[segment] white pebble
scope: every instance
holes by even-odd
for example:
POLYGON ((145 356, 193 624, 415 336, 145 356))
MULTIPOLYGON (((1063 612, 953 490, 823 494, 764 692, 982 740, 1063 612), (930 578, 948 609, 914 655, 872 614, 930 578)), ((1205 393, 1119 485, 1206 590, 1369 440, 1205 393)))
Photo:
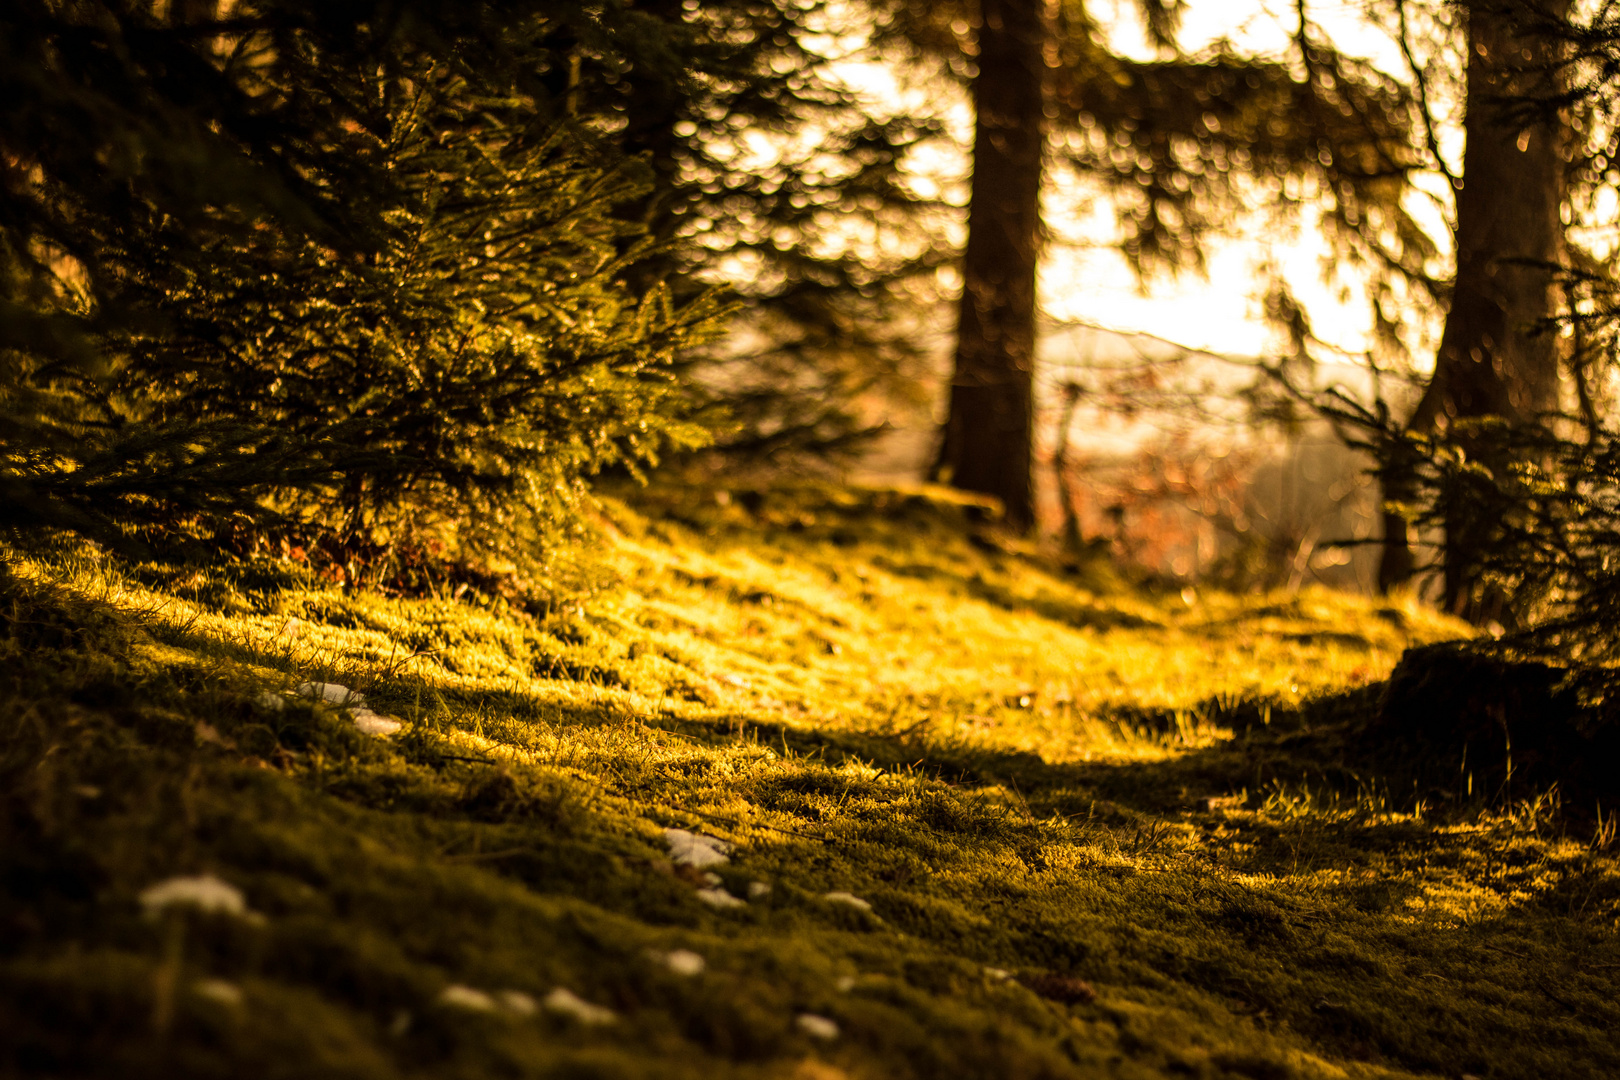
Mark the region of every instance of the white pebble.
POLYGON ((846 975, 838 978, 835 983, 835 987, 839 992, 846 993, 850 992, 855 986, 857 981, 854 976, 846 975))
POLYGON ((725 864, 733 845, 714 837, 702 834, 695 834, 683 829, 670 828, 664 830, 664 836, 669 848, 672 861, 679 865, 689 865, 698 869, 725 864))
POLYGON ((364 695, 339 684, 306 682, 299 685, 294 692, 300 696, 342 706, 362 706, 365 701, 364 695))
POLYGON ((265 711, 276 712, 283 711, 286 707, 286 701, 280 694, 265 690, 255 697, 254 704, 265 711))
POLYGON ((172 906, 191 906, 207 912, 218 912, 243 917, 248 913, 244 897, 239 889, 211 875, 201 875, 190 877, 175 877, 149 887, 140 894, 139 900, 148 917, 153 917, 172 906))
POLYGON ((585 1001, 565 988, 557 987, 543 1001, 544 1007, 549 1011, 570 1017, 588 1025, 599 1025, 613 1023, 618 1017, 612 1010, 585 1001))
POLYGON ((797 1015, 796 1024, 799 1029, 811 1037, 823 1040, 832 1040, 837 1038, 840 1032, 838 1024, 832 1019, 814 1014, 805 1013, 797 1015))
POLYGON ((221 979, 204 979, 194 984, 193 990, 197 995, 230 1007, 239 1007, 243 1000, 243 993, 235 984, 221 979))
POLYGON ((446 986, 437 999, 439 1004, 455 1008, 481 1012, 493 1012, 497 1010, 497 1004, 493 997, 485 992, 458 984, 446 986))
POLYGON ((737 908, 747 905, 745 901, 734 896, 722 888, 697 889, 696 895, 702 902, 719 909, 737 908))
POLYGON ((772 887, 769 883, 761 881, 752 881, 748 887, 748 899, 761 899, 771 894, 772 887))
POLYGON ((1000 981, 1004 981, 1012 977, 1012 973, 1004 969, 986 966, 983 970, 984 975, 992 979, 1000 981))
POLYGON ((358 707, 353 709, 351 714, 356 727, 365 734, 381 737, 391 736, 399 731, 402 726, 401 722, 390 717, 376 713, 364 707, 358 707))
POLYGON ((704 957, 690 950, 678 949, 670 952, 664 957, 664 961, 668 968, 676 974, 688 977, 694 977, 703 973, 706 968, 706 962, 704 957))
POLYGON ((866 901, 850 893, 842 891, 834 891, 824 894, 823 899, 829 902, 846 905, 868 913, 872 911, 871 905, 866 901))

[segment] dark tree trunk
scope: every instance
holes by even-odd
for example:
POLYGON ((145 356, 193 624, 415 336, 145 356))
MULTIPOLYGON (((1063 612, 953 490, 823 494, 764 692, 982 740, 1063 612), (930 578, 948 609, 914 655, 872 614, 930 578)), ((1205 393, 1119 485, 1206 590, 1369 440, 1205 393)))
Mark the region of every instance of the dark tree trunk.
MULTIPOLYGON (((1416 431, 1443 429, 1456 420, 1496 416, 1520 424, 1533 423, 1558 405, 1559 363, 1555 336, 1545 330, 1545 321, 1555 314, 1555 264, 1562 251, 1561 205, 1564 197, 1564 124, 1557 115, 1528 116, 1524 110, 1528 99, 1549 97, 1557 91, 1552 45, 1520 31, 1493 3, 1469 4, 1463 185, 1457 193, 1456 228, 1457 274, 1431 384, 1409 424, 1416 431)), ((1444 556, 1444 605, 1476 621, 1497 616, 1503 599, 1486 597, 1479 587, 1481 548, 1492 525, 1484 508, 1462 504, 1447 517, 1444 556)), ((1412 571, 1405 521, 1387 514, 1381 584, 1387 588, 1412 571)), ((1398 502, 1411 490, 1399 469, 1385 477, 1385 500, 1398 502)), ((1541 14, 1558 16, 1567 8, 1567 0, 1540 0, 1541 14)), ((1493 448, 1484 442, 1469 449, 1477 459, 1489 459, 1493 448)))
MULTIPOLYGON (((1441 392, 1441 422, 1458 417, 1500 416, 1527 423, 1557 406, 1559 369, 1555 339, 1543 324, 1555 311, 1555 263, 1562 253, 1565 128, 1557 116, 1543 116, 1524 127, 1509 113, 1527 97, 1556 94, 1550 47, 1538 40, 1516 36, 1502 16, 1481 5, 1470 13, 1464 186, 1457 199, 1457 277, 1436 365, 1441 392)), ((1554 15, 1566 5, 1555 2, 1541 5, 1554 15)))
POLYGON ((1006 524, 1025 532, 1035 523, 1033 460, 1036 269, 1041 242, 1040 203, 1044 148, 1045 25, 1042 0, 983 0, 978 38, 978 72, 973 85, 976 120, 973 172, 954 373, 937 475, 959 488, 996 497, 1004 506, 1006 524))

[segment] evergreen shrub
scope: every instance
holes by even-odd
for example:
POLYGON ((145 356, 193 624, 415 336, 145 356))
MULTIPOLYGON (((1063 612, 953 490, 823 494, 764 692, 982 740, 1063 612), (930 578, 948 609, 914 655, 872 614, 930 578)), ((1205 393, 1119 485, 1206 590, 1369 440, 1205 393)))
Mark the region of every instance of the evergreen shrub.
MULTIPOLYGON (((1543 424, 1514 424, 1497 417, 1458 420, 1440 433, 1416 433, 1400 429, 1383 414, 1349 408, 1341 402, 1332 415, 1361 425, 1366 434, 1357 444, 1375 454, 1382 470, 1401 477, 1404 499, 1394 507, 1422 535, 1438 541, 1440 553, 1466 539, 1465 558, 1480 576, 1469 600, 1490 616, 1502 651, 1605 666, 1620 659, 1620 434, 1599 425, 1577 436, 1543 424)), ((1437 557, 1430 570, 1439 573, 1446 559, 1437 557)))
POLYGON ((0 96, 19 104, 0 123, 6 170, 0 216, 0 524, 48 524, 116 538, 135 528, 288 526, 370 542, 431 533, 466 555, 517 557, 575 505, 584 478, 600 468, 650 463, 663 448, 700 445, 706 432, 682 418, 682 393, 670 375, 676 356, 713 333, 727 311, 711 293, 677 306, 662 282, 630 288, 626 271, 650 250, 632 210, 650 191, 646 167, 607 149, 591 116, 565 116, 523 74, 551 62, 543 44, 557 23, 545 5, 511 5, 506 19, 481 22, 452 4, 342 5, 334 13, 286 0, 239 4, 223 16, 190 23, 151 4, 22 2, 0 17, 0 96))

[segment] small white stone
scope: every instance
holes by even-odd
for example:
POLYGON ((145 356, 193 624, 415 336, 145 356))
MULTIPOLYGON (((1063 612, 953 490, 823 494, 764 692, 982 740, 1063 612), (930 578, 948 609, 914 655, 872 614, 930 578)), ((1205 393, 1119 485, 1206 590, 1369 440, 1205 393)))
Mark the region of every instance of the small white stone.
POLYGON ((300 696, 341 706, 363 706, 365 701, 364 695, 339 684, 306 682, 296 688, 295 693, 300 696))
POLYGON ((255 697, 254 702, 260 709, 272 712, 280 712, 286 708, 286 702, 283 696, 277 693, 265 690, 255 697))
POLYGON ((568 1016, 588 1025, 600 1025, 612 1023, 617 1019, 617 1014, 611 1010, 585 1001, 565 988, 557 987, 543 1001, 544 1007, 551 1012, 568 1016))
POLYGON ((362 733, 379 737, 388 737, 398 732, 402 726, 401 722, 390 717, 376 713, 364 707, 353 708, 351 714, 355 725, 362 733))
POLYGON ((154 917, 172 906, 191 906, 207 912, 218 912, 242 917, 248 914, 244 896, 239 889, 211 875, 176 877, 149 887, 140 894, 139 900, 148 917, 154 917))
POLYGON ((702 902, 718 909, 728 909, 746 906, 746 901, 738 898, 721 888, 709 888, 696 891, 696 895, 702 902))
POLYGON ((985 976, 994 980, 1000 981, 1004 981, 1012 977, 1012 973, 1004 969, 986 966, 983 970, 985 976))
POLYGON ((757 899, 761 899, 771 894, 772 887, 769 883, 761 881, 752 881, 748 887, 748 898, 752 900, 757 899))
POLYGON ((836 989, 842 993, 847 993, 854 989, 857 981, 854 976, 846 975, 838 978, 835 983, 836 989))
POLYGON ((873 909, 868 902, 847 892, 841 891, 833 891, 824 894, 823 899, 831 903, 842 904, 870 913, 873 909))
POLYGON ((840 1032, 838 1024, 832 1019, 814 1014, 804 1013, 798 1015, 796 1019, 796 1026, 807 1035, 822 1040, 832 1040, 837 1038, 840 1032))
POLYGON ((532 996, 524 992, 513 990, 502 990, 497 996, 501 1005, 509 1012, 522 1016, 533 1016, 538 1010, 538 1004, 532 996))
POLYGON ((670 951, 664 958, 664 962, 670 970, 676 974, 688 977, 694 977, 703 973, 706 968, 706 962, 704 957, 692 951, 683 949, 678 949, 670 951))
POLYGON ((193 990, 197 995, 230 1007, 239 1007, 243 1000, 243 994, 239 987, 228 981, 220 979, 204 979, 194 984, 193 990))
POLYGON ((494 998, 485 992, 459 984, 455 984, 446 987, 438 996, 437 1001, 442 1005, 471 1011, 486 1012, 495 1012, 498 1007, 494 998))
POLYGON ((714 837, 702 834, 695 834, 683 829, 670 828, 664 830, 664 836, 669 848, 672 861, 679 865, 689 865, 698 869, 725 864, 733 845, 714 837))
POLYGON ((712 887, 720 886, 723 882, 721 876, 712 872, 706 872, 703 876, 705 883, 712 887))

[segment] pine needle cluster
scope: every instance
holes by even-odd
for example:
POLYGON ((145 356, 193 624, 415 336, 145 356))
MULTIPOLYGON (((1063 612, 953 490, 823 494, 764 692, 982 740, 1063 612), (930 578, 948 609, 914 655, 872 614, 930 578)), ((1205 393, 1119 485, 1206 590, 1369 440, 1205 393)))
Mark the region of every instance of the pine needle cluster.
POLYGON ((1377 456, 1383 474, 1400 477, 1403 499, 1392 507, 1436 547, 1432 570, 1461 582, 1456 601, 1497 632, 1504 648, 1559 660, 1605 664, 1620 659, 1620 484, 1620 433, 1600 426, 1577 436, 1545 424, 1516 424, 1498 416, 1455 420, 1446 430, 1424 433, 1402 430, 1375 413, 1338 408, 1331 415, 1359 425, 1367 438, 1356 443, 1377 456))

